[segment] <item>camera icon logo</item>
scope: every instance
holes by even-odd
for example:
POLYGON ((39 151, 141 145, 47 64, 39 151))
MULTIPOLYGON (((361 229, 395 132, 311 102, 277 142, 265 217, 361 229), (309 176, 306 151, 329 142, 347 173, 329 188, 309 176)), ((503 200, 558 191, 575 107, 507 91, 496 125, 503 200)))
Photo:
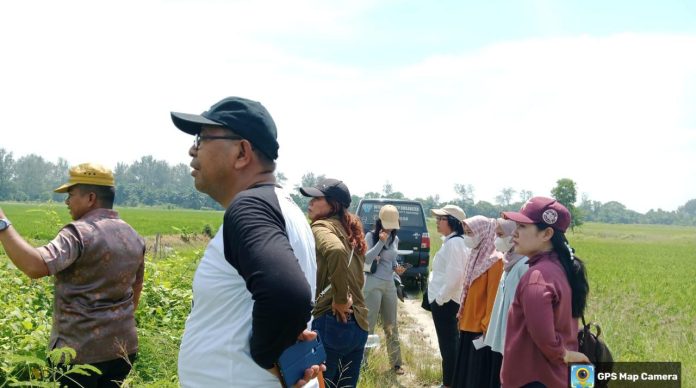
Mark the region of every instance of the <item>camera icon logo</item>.
POLYGON ((576 364, 570 366, 570 388, 593 388, 595 385, 595 370, 594 365, 590 364, 576 364))

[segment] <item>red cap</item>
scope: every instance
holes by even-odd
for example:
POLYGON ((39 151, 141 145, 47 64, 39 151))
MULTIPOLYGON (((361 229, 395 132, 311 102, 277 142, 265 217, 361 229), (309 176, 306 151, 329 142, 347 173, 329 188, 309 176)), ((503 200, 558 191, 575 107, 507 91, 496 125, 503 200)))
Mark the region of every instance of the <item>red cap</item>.
POLYGON ((562 232, 566 231, 571 222, 571 215, 567 208, 555 199, 543 197, 534 197, 522 206, 519 212, 501 212, 503 218, 512 220, 519 223, 530 224, 545 223, 562 232))

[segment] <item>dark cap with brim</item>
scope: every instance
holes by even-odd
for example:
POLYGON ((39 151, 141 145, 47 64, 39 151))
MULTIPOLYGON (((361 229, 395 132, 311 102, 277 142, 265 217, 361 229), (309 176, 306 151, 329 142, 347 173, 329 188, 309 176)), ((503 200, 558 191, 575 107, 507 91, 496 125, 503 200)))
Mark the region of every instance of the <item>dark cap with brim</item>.
POLYGON ((191 114, 176 112, 171 112, 171 117, 175 126, 184 132, 192 135, 196 135, 200 133, 203 126, 215 126, 224 127, 224 125, 206 118, 200 115, 191 114))
POLYGON ((543 197, 533 197, 526 203, 522 207, 519 212, 501 212, 502 217, 523 224, 533 224, 544 223, 564 233, 571 223, 571 215, 568 209, 555 199, 543 197))
POLYGON ((501 212, 501 214, 504 219, 508 219, 517 222, 525 224, 531 224, 535 223, 534 220, 530 219, 530 218, 518 212, 515 212, 510 211, 506 212, 501 212))
POLYGON ((306 197, 321 197, 326 195, 323 193, 318 189, 314 187, 303 187, 299 189, 302 195, 306 197))
POLYGON ((335 179, 329 179, 324 180, 314 187, 303 187, 299 189, 302 195, 306 197, 327 197, 335 199, 342 205, 347 208, 350 206, 352 199, 348 188, 342 181, 335 179))
POLYGON ((263 105, 258 102, 238 97, 228 97, 215 104, 208 110, 199 115, 176 112, 171 112, 171 117, 175 126, 184 132, 193 135, 199 134, 204 126, 222 127, 229 130, 249 141, 256 148, 262 152, 272 160, 277 159, 279 146, 277 139, 277 130, 274 122, 270 114, 263 105))

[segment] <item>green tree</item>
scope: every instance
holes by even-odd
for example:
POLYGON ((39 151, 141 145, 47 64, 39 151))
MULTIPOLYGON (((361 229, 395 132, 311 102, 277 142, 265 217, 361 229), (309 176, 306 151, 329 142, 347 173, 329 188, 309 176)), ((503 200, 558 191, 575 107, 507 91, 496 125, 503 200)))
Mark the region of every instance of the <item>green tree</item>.
POLYGON ((0 148, 0 200, 6 200, 13 199, 14 189, 14 163, 12 152, 7 152, 4 148, 0 148))
POLYGON ((47 177, 50 193, 52 200, 57 201, 63 201, 65 198, 65 194, 59 193, 54 193, 52 190, 58 187, 66 182, 69 176, 69 169, 70 167, 67 161, 63 158, 59 158, 56 164, 51 166, 53 167, 48 172, 47 177))
POLYGON ((491 218, 495 218, 499 217, 500 213, 500 208, 486 201, 479 201, 470 211, 466 211, 467 218, 476 215, 480 215, 491 218))
POLYGON ((287 178, 285 174, 281 172, 277 171, 274 174, 276 181, 279 185, 284 186, 287 182, 287 178))
POLYGON ((393 190, 393 187, 391 183, 387 181, 384 185, 383 188, 383 192, 382 197, 386 198, 395 199, 404 199, 405 197, 403 193, 396 191, 393 190))
POLYGON ((581 213, 584 220, 591 221, 597 221, 602 204, 600 201, 595 201, 590 199, 586 192, 582 197, 581 203, 578 209, 581 213))
POLYGON ((52 195, 52 190, 56 187, 51 187, 51 180, 50 178, 51 172, 55 170, 55 166, 50 162, 43 159, 43 157, 34 154, 30 154, 19 158, 15 164, 14 173, 15 171, 15 181, 17 193, 16 199, 34 201, 46 201, 50 199, 52 195))
POLYGON ((422 199, 418 198, 415 200, 421 202, 426 217, 430 217, 432 209, 436 209, 441 207, 440 198, 439 193, 434 196, 430 195, 426 199, 422 199))
POLYGON ((523 190, 525 189, 519 191, 519 198, 521 203, 525 203, 530 199, 533 197, 533 192, 528 190, 523 190))
POLYGON ((679 219, 680 223, 688 225, 696 225, 696 199, 691 199, 682 206, 677 209, 676 215, 679 219))
POLYGON ((566 178, 562 178, 557 181, 557 185, 551 191, 552 196, 569 210, 571 214, 571 230, 578 226, 582 225, 582 218, 581 214, 575 206, 575 202, 577 201, 577 191, 575 182, 573 180, 566 178))
POLYGON ((615 201, 610 201, 602 205, 598 213, 598 217, 597 221, 616 224, 622 223, 623 224, 638 223, 640 219, 640 214, 634 211, 627 209, 622 203, 615 201))
POLYGON ((674 224, 677 219, 675 212, 669 212, 658 208, 657 210, 651 209, 641 218, 641 223, 654 224, 662 224, 669 225, 674 224))
POLYGON ((459 196, 452 203, 460 206, 464 210, 466 214, 473 214, 477 213, 475 209, 474 202, 474 187, 470 184, 455 184, 454 189, 455 193, 459 196))
POLYGON ((513 197, 516 192, 515 190, 510 187, 507 187, 502 189, 500 195, 496 196, 496 201, 498 205, 505 208, 509 208, 511 204, 512 200, 513 197))

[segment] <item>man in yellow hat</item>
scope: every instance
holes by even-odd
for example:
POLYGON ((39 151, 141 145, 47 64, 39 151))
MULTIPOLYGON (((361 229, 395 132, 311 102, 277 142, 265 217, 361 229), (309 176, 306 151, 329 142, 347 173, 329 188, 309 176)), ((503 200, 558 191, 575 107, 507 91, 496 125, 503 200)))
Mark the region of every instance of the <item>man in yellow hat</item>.
POLYGON ((42 247, 34 248, 21 237, 0 208, 0 242, 16 267, 33 279, 54 275, 55 290, 52 331, 48 350, 66 346, 75 349, 77 354, 73 362, 77 364, 91 364, 101 370, 101 375, 84 376, 71 373, 61 379, 61 386, 101 387, 118 386, 114 381, 122 381, 129 373, 137 351, 137 336, 134 315, 142 289, 144 268, 145 241, 112 209, 115 195, 113 173, 101 165, 86 163, 71 168, 69 182, 54 190, 60 193, 69 193, 66 202, 73 221, 62 228, 55 239, 42 247))

